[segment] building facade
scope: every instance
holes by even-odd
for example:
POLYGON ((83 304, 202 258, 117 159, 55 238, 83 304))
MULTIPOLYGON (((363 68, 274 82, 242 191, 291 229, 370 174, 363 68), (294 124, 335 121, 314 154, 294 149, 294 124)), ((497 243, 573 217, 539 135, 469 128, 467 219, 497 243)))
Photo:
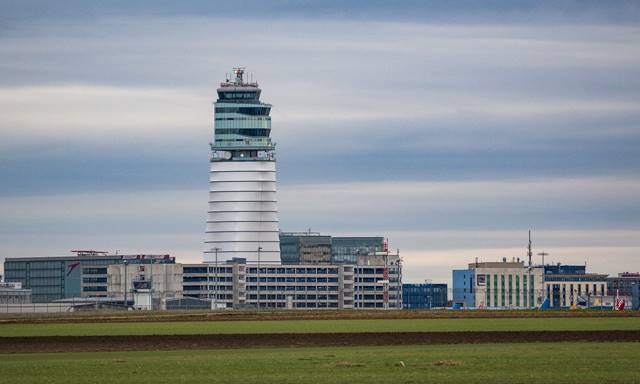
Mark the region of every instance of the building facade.
POLYGON ((4 263, 5 273, 5 281, 10 282, 20 282, 23 288, 32 290, 32 302, 37 303, 47 303, 57 300, 81 297, 104 297, 108 296, 107 287, 107 270, 109 265, 118 264, 125 262, 132 264, 175 263, 175 259, 168 255, 110 255, 105 252, 89 251, 78 251, 75 256, 40 257, 18 258, 6 258, 4 263))
POLYGON ((331 241, 332 253, 331 262, 335 264, 356 264, 359 256, 375 255, 377 253, 386 251, 385 239, 382 237, 332 237, 331 241))
POLYGON ((607 277, 607 289, 610 295, 614 295, 617 293, 622 296, 632 296, 634 286, 640 286, 640 273, 622 272, 624 273, 618 273, 618 276, 607 277))
POLYGON ((383 237, 335 237, 328 235, 322 235, 316 232, 306 231, 308 232, 280 232, 281 263, 286 264, 309 263, 340 264, 357 264, 359 259, 366 257, 373 256, 379 253, 388 251, 387 244, 383 237))
POLYGON ((107 295, 113 299, 120 300, 128 304, 132 302, 140 309, 166 309, 166 299, 181 298, 183 290, 183 268, 181 264, 163 264, 155 263, 145 264, 124 262, 126 263, 108 265, 107 276, 107 295), (139 304, 140 300, 144 304, 139 304))
POLYGON ((264 260, 276 261, 280 260, 279 234, 276 193, 276 170, 275 143, 270 139, 271 123, 270 113, 271 105, 260 101, 261 90, 255 82, 245 81, 244 68, 234 68, 235 78, 222 83, 217 90, 218 98, 214 105, 214 139, 211 145, 210 183, 204 259, 206 263, 235 258, 244 258, 255 262, 260 256, 264 260))
POLYGON ((419 309, 442 308, 447 306, 448 300, 448 288, 447 284, 436 284, 426 283, 418 284, 406 283, 402 285, 403 295, 403 309, 419 309))
POLYGON ((505 259, 501 262, 479 262, 469 264, 467 269, 453 270, 453 304, 461 307, 470 308, 518 308, 522 309, 535 308, 543 302, 543 267, 526 267, 524 261, 514 260, 509 262, 505 259))
POLYGON ((33 301, 31 297, 32 293, 30 289, 23 289, 21 283, 17 282, 0 282, 0 303, 5 305, 10 304, 29 304, 33 301))
POLYGON ((535 308, 608 307, 611 301, 607 287, 607 275, 586 272, 586 267, 581 265, 561 265, 563 264, 525 266, 524 262, 519 260, 508 262, 504 258, 503 262, 480 262, 469 264, 467 269, 453 271, 453 305, 470 308, 535 308))
POLYGON ((282 264, 330 264, 332 256, 332 241, 331 236, 322 235, 310 231, 301 233, 281 232, 279 236, 280 240, 280 252, 282 264))
POLYGON ((402 309, 402 271, 401 260, 397 254, 386 254, 362 259, 365 263, 360 265, 332 264, 301 264, 289 265, 277 263, 265 263, 249 262, 245 259, 235 259, 217 263, 177 264, 160 266, 154 265, 153 273, 147 266, 135 265, 111 265, 108 269, 108 293, 114 300, 155 309, 188 309, 205 307, 215 309, 254 309, 258 308, 279 309, 402 309), (150 304, 138 305, 138 301, 150 304))
POLYGON ((183 296, 211 300, 213 308, 265 308, 298 309, 346 309, 359 308, 398 309, 402 308, 402 274, 399 255, 387 255, 374 263, 369 259, 367 265, 325 264, 302 264, 290 265, 275 263, 249 263, 241 258, 221 263, 183 264, 183 296))
POLYGON ((549 306, 552 308, 567 308, 577 306, 603 306, 608 296, 607 281, 607 274, 586 273, 586 267, 581 265, 568 265, 556 264, 556 265, 544 265, 544 297, 549 300, 549 306))

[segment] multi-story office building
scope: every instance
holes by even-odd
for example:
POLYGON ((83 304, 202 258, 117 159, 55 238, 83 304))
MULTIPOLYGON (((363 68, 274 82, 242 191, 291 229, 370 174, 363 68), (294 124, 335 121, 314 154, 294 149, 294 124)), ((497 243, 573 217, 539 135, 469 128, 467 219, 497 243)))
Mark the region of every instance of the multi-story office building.
POLYGON ((502 262, 478 262, 469 264, 467 269, 453 271, 453 303, 463 307, 476 308, 534 308, 543 302, 543 267, 526 267, 523 261, 515 260, 508 262, 504 258, 502 262))
POLYGON ((5 278, 7 282, 20 282, 25 289, 31 289, 33 303, 46 303, 56 300, 79 297, 107 297, 107 266, 126 262, 130 264, 174 263, 175 259, 168 255, 110 255, 105 252, 91 251, 76 251, 76 256, 33 257, 23 258, 6 258, 4 265, 5 271, 5 278))
POLYGON ((447 284, 441 284, 423 283, 419 284, 411 283, 406 283, 402 285, 403 295, 403 309, 439 308, 446 307, 448 302, 448 288, 447 284))
POLYGON ((607 274, 586 273, 586 267, 582 265, 568 265, 556 264, 556 265, 544 265, 544 297, 549 299, 550 307, 555 308, 569 307, 583 303, 589 307, 591 302, 598 303, 602 303, 603 299, 608 295, 607 286, 607 274))
POLYGON ((317 232, 280 232, 280 254, 282 264, 327 264, 331 263, 332 241, 331 236, 321 235, 317 232))
POLYGON ((184 296, 211 300, 213 308, 274 308, 287 309, 331 308, 335 309, 354 308, 354 266, 312 265, 299 264, 292 265, 247 263, 239 260, 216 264, 184 264, 183 269, 183 290, 184 296))
POLYGON ((369 255, 367 256, 361 255, 357 260, 354 272, 355 308, 381 308, 402 309, 402 266, 399 254, 388 254, 380 252, 373 256, 369 255))
POLYGON ((634 286, 640 286, 640 273, 622 272, 624 273, 618 273, 618 276, 612 277, 607 277, 607 289, 609 294, 613 295, 617 294, 621 296, 632 296, 634 286))
POLYGON ((387 255, 374 261, 368 259, 369 265, 300 264, 292 265, 268 263, 248 263, 244 260, 233 260, 217 264, 183 264, 183 296, 210 299, 214 307, 223 308, 279 308, 302 309, 329 308, 338 309, 361 308, 379 308, 402 309, 402 293, 401 264, 398 255, 387 255))
POLYGON ((256 261, 260 256, 264 260, 276 261, 280 259, 279 235, 276 201, 276 170, 275 143, 270 139, 271 123, 270 113, 271 105, 260 101, 261 90, 256 82, 245 81, 243 68, 234 68, 235 78, 222 83, 217 90, 218 98, 215 104, 215 135, 211 148, 209 204, 205 245, 205 261, 226 260, 235 257, 256 261))

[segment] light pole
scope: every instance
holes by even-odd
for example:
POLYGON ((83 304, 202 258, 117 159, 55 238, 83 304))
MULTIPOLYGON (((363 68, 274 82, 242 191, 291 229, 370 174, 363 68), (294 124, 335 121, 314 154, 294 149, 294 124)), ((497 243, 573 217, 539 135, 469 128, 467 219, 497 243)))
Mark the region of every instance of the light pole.
POLYGON ((124 267, 124 302, 125 308, 128 308, 127 288, 127 261, 123 261, 124 267))
POLYGON ((538 255, 542 257, 542 263, 543 267, 545 265, 544 262, 544 257, 549 255, 549 253, 545 252, 541 252, 536 255, 538 255))
POLYGON ((257 251, 258 262, 257 275, 257 304, 259 310, 260 308, 260 259, 262 248, 261 246, 258 246, 257 251))
MULTIPOLYGON (((541 252, 537 254, 537 255, 541 256, 542 260, 542 287, 543 291, 541 295, 541 299, 542 298, 546 296, 545 281, 545 265, 544 258, 550 254, 546 252, 541 252)), ((552 299, 550 298, 549 298, 550 300, 552 299)))
MULTIPOLYGON (((215 286, 214 299, 214 310, 218 309, 217 308, 217 301, 218 281, 218 252, 221 248, 216 247, 214 248, 213 248, 215 255, 215 262, 214 277, 215 283, 214 288, 215 286)), ((208 292, 210 292, 209 289, 208 292)))

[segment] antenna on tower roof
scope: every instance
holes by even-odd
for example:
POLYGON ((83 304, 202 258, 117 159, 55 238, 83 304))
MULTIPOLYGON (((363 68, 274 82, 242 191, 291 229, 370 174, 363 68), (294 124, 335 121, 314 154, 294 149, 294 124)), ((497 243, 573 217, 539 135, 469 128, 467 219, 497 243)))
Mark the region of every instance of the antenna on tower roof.
POLYGON ((239 84, 243 84, 243 77, 245 69, 244 67, 234 67, 233 69, 235 76, 236 74, 235 83, 239 84))

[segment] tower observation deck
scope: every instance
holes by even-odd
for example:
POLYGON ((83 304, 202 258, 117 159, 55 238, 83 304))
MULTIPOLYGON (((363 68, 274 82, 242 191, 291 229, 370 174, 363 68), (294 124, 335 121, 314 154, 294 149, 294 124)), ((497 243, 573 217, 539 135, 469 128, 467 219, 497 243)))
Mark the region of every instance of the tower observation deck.
POLYGON ((271 124, 270 112, 272 106, 260 101, 261 90, 256 82, 245 81, 244 68, 234 68, 235 78, 224 81, 217 90, 218 98, 214 105, 214 139, 211 144, 210 175, 210 184, 204 258, 205 262, 214 262, 216 253, 219 261, 237 257, 245 258, 249 261, 256 261, 260 257, 265 260, 280 260, 278 217, 277 219, 275 144, 270 138, 271 124))

